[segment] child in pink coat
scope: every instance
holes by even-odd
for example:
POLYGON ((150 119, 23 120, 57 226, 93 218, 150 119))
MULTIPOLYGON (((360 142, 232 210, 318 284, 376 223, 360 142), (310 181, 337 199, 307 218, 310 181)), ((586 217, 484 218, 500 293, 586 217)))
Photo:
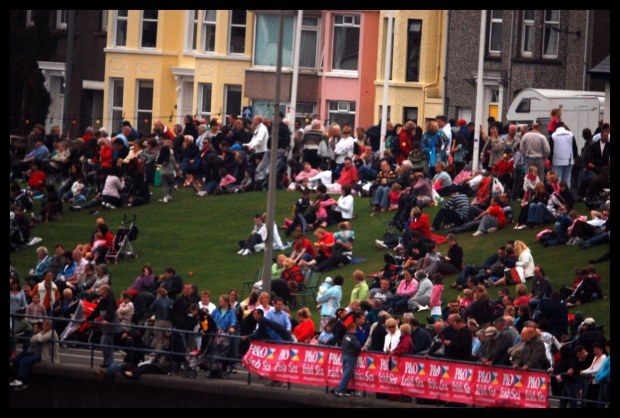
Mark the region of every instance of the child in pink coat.
POLYGON ((431 309, 431 314, 436 321, 442 317, 442 310, 441 306, 443 301, 441 300, 443 291, 444 290, 443 279, 441 275, 435 275, 433 282, 433 286, 429 305, 431 309))

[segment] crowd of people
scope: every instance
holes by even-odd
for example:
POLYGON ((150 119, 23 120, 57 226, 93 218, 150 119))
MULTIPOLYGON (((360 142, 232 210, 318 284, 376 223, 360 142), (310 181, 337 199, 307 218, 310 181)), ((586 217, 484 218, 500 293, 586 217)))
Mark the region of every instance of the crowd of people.
MULTIPOLYGON (((208 335, 210 321, 223 332, 242 337, 230 345, 230 372, 236 372, 234 359, 243 354, 251 340, 263 339, 337 345, 347 351, 346 376, 351 375, 352 359, 365 349, 391 355, 418 354, 497 365, 554 370, 576 363, 584 346, 584 337, 595 326, 593 318, 569 321, 568 308, 605 297, 593 266, 577 270, 573 286, 556 289, 523 240, 510 241, 479 264, 464 264, 465 254, 457 242, 457 234, 469 231, 477 238, 515 224, 514 229, 541 229, 537 238, 546 246, 566 243, 586 248, 610 241, 610 209, 608 200, 610 149, 608 124, 602 124, 594 135, 587 129, 581 132, 586 144, 578 154, 575 137, 556 110, 546 138, 537 122, 530 127, 492 122, 487 132, 481 129, 480 168, 472 168, 474 124, 438 116, 424 130, 409 120, 404 126, 388 123, 386 139, 378 137, 378 127, 352 129, 334 124, 326 126, 316 116, 305 129, 297 122, 291 131, 281 116, 280 124, 278 178, 281 187, 301 193, 282 229, 294 238, 293 250, 279 256, 272 267, 273 294, 262 293, 259 281, 246 301, 238 301, 235 289, 219 297, 217 307, 210 302, 210 293, 184 282, 171 267, 158 277, 147 264, 136 281, 115 300, 105 258, 114 238, 101 218, 90 242, 67 252, 59 243, 52 258, 44 246, 36 250, 38 261, 22 284, 11 274, 11 312, 72 319, 80 300, 99 303, 88 319, 101 316, 110 326, 104 326, 102 341, 121 343, 133 340, 158 351, 146 372, 178 374, 188 352, 205 353, 210 338, 196 338, 191 332, 208 335), (378 248, 395 251, 382 274, 369 286, 362 271, 353 273, 355 285, 347 308, 342 308, 344 278, 338 275, 322 284, 317 299, 321 328, 315 333, 311 310, 301 309, 294 316, 289 310, 310 271, 326 272, 352 262, 354 241, 354 196, 368 197, 373 208, 371 216, 394 211, 392 239, 376 240, 378 248), (188 335, 156 331, 137 336, 121 325, 143 323, 189 331, 188 335), (456 275, 450 286, 463 292, 457 300, 447 302, 442 298, 445 276, 456 275), (449 235, 447 255, 438 252, 436 234, 443 228, 449 235), (576 201, 584 201, 592 208, 590 221, 572 209, 576 201), (429 309, 428 326, 422 326, 412 313, 429 309), (425 207, 442 205, 432 222, 425 207), (486 290, 499 286, 499 298, 492 301, 486 290), (519 199, 521 208, 515 223, 512 202, 519 199), (338 223, 335 234, 325 229, 338 223), (514 300, 509 285, 517 285, 514 300), (383 139, 386 151, 378 152, 383 139), (307 237, 312 230, 316 243, 307 237)), ((171 202, 177 187, 194 187, 198 196, 259 190, 268 159, 271 121, 257 116, 251 121, 231 116, 224 127, 220 120, 196 121, 189 116, 172 131, 157 120, 153 133, 141 138, 128 122, 111 138, 106 131, 88 129, 83 137, 73 141, 61 138, 55 130, 45 138, 39 126, 34 132, 35 149, 20 161, 12 155, 12 179, 29 178, 26 190, 13 186, 16 217, 22 217, 32 199, 44 196, 37 222, 61 217, 63 203, 69 202, 73 210, 135 206, 150 203, 150 187, 160 181, 163 187, 162 203, 171 202), (57 192, 49 176, 65 179, 57 192)), ((260 251, 270 229, 265 216, 256 215, 249 239, 239 242, 239 255, 260 251)), ((104 349, 103 375, 111 379, 119 370, 132 379, 141 374, 133 356, 122 365, 113 363, 113 349, 104 349)), ((574 395, 575 384, 560 371, 556 392, 574 395)), ((608 384, 596 377, 601 399, 608 399, 608 384)), ((287 251, 274 224, 275 249, 287 251)), ((599 329, 595 341, 605 351, 605 341, 599 329)), ((347 395, 345 378, 334 394, 347 395)), ((19 373, 17 383, 27 382, 28 373, 19 373)), ((588 341, 587 355, 597 355, 588 341)), ((26 325, 12 320, 14 330, 26 325)), ((66 324, 53 324, 61 334, 66 324)))

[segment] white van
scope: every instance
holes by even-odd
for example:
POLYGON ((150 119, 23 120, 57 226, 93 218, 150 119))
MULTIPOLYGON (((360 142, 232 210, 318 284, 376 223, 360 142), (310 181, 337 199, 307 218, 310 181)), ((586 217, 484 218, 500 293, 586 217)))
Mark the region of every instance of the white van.
POLYGON ((523 89, 514 99, 507 112, 507 119, 518 124, 532 124, 537 121, 541 126, 541 133, 547 136, 547 126, 551 120, 550 113, 551 109, 556 108, 562 109, 562 120, 575 136, 579 150, 583 146, 582 129, 589 128, 594 132, 598 125, 598 121, 603 117, 605 101, 605 96, 603 92, 578 91, 542 89, 523 89))

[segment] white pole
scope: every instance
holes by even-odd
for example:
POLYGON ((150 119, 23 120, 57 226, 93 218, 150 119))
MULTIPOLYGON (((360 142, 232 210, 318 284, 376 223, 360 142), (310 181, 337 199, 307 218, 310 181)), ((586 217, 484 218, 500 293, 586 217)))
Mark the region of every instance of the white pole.
POLYGON ((485 33, 487 10, 481 10, 481 20, 479 48, 478 67, 477 92, 474 138, 474 150, 472 171, 475 171, 479 165, 480 141, 480 129, 482 125, 483 103, 483 69, 485 45, 485 33))
POLYGON ((303 17, 303 10, 298 10, 296 31, 295 36, 293 56, 293 69, 290 105, 286 116, 289 122, 289 128, 294 134, 294 126, 296 111, 297 94, 298 86, 299 66, 301 39, 301 29, 303 17))
POLYGON ((385 149, 385 144, 384 140, 387 130, 387 119, 388 101, 390 70, 392 58, 392 43, 393 21, 393 10, 389 10, 387 34, 386 51, 386 57, 384 69, 383 101, 381 120, 381 129, 380 150, 381 156, 385 149))

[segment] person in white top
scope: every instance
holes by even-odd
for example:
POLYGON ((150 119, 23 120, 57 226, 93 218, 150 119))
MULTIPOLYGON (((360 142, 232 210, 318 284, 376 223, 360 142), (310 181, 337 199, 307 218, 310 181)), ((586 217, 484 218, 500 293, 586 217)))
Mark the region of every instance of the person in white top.
POLYGON ((580 374, 583 376, 592 377, 596 375, 602 367, 607 357, 603 352, 603 345, 600 343, 594 343, 593 346, 594 358, 592 363, 589 368, 581 371, 580 374))
POLYGON ((576 143, 573 148, 574 138, 574 134, 566 129, 563 122, 558 122, 556 131, 552 134, 553 152, 553 157, 552 164, 561 181, 566 181, 567 184, 571 185, 571 174, 574 156, 573 149, 576 149, 576 143))
POLYGON ((353 158, 354 154, 354 149, 355 139, 351 135, 351 130, 349 127, 345 127, 343 131, 342 139, 336 144, 334 153, 336 158, 335 159, 336 164, 342 166, 346 157, 353 158))
POLYGON ((323 170, 323 166, 318 166, 318 174, 308 179, 309 181, 308 187, 315 191, 319 184, 325 185, 328 189, 333 184, 332 179, 332 170, 323 170))
POLYGON ((243 146, 247 147, 250 152, 254 152, 256 154, 263 154, 267 151, 267 147, 269 135, 267 128, 263 123, 263 118, 260 116, 255 116, 253 122, 253 136, 250 142, 243 146))
POLYGON ((535 266, 533 258, 531 254, 531 250, 527 247, 523 241, 518 240, 514 242, 514 249, 518 259, 516 263, 516 267, 522 267, 524 270, 524 279, 529 279, 534 277, 534 272, 535 266))
POLYGON ((384 352, 388 353, 396 348, 400 340, 400 331, 397 326, 395 319, 391 318, 386 321, 386 328, 388 332, 385 337, 384 344, 384 352))
POLYGON ((441 115, 435 117, 437 124, 441 131, 443 131, 447 139, 447 143, 442 146, 442 149, 445 149, 446 154, 449 155, 451 146, 452 138, 452 129, 450 123, 448 123, 446 116, 441 115))

